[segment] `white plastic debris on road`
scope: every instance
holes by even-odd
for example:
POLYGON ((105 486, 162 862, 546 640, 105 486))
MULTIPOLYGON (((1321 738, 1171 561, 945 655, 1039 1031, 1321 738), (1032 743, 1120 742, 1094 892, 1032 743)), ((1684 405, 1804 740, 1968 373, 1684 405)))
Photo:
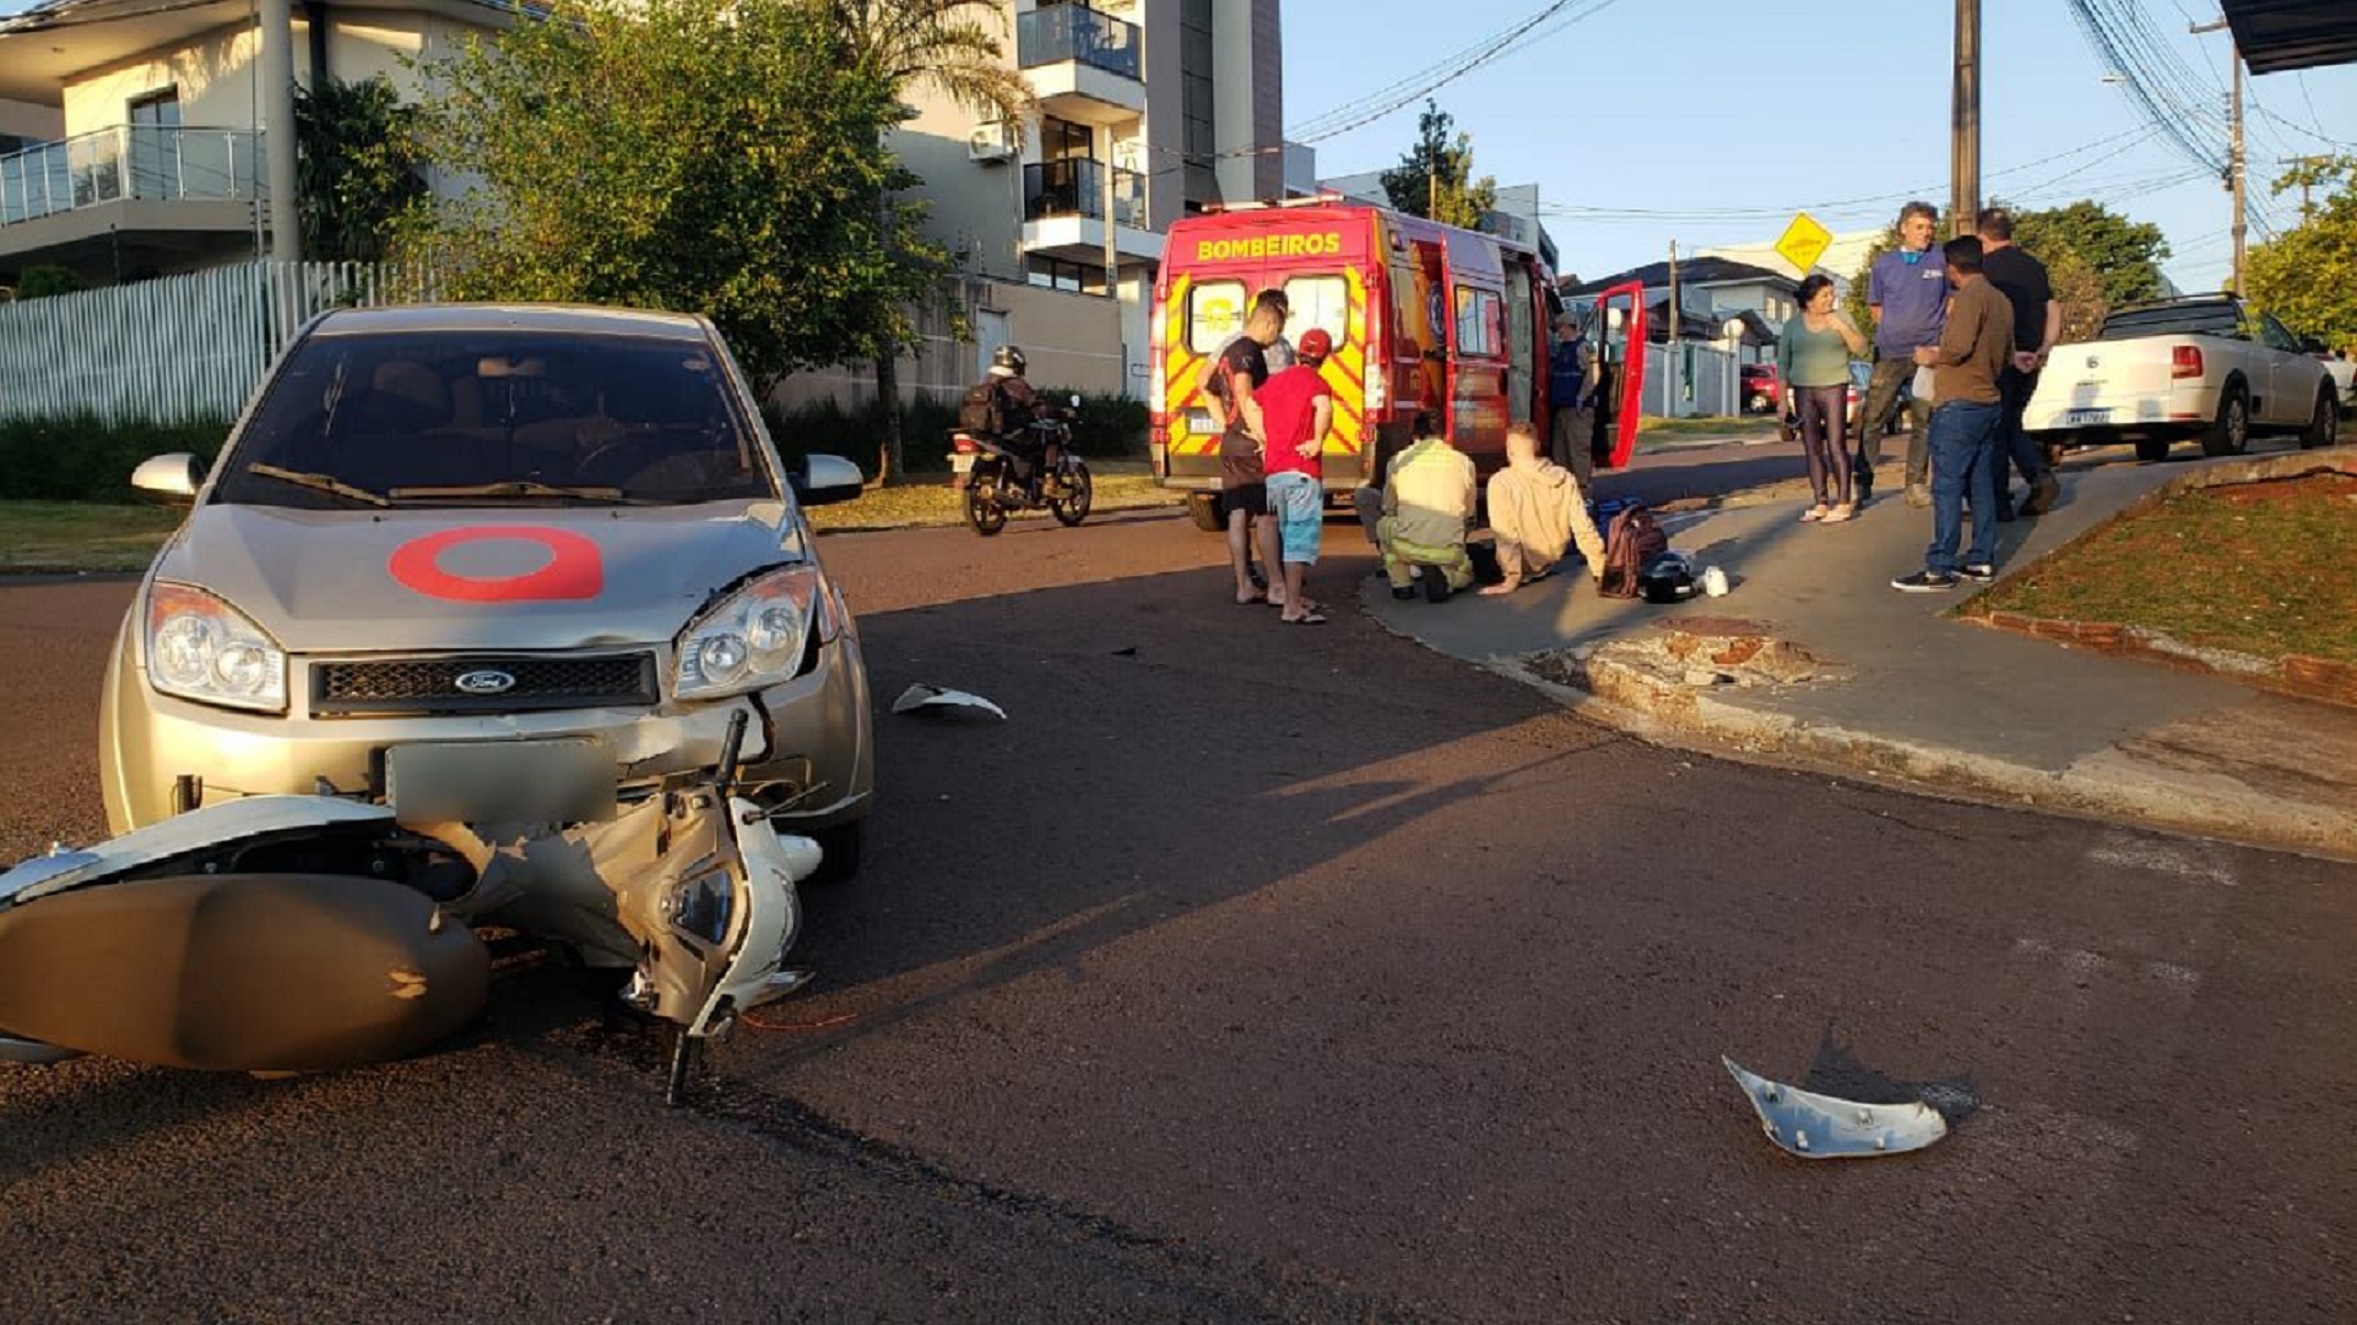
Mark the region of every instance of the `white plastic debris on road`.
POLYGON ((1947 1136, 1948 1128, 1943 1115, 1921 1101, 1895 1105, 1861 1103, 1809 1092, 1761 1077, 1722 1057, 1724 1063, 1760 1117, 1766 1135, 1782 1150, 1803 1159, 1873 1157, 1922 1149, 1947 1136))
POLYGON ((971 693, 920 683, 910 685, 893 704, 892 711, 896 713, 927 711, 943 714, 955 713, 961 710, 969 712, 985 712, 1002 721, 1008 717, 1003 709, 988 699, 971 693))

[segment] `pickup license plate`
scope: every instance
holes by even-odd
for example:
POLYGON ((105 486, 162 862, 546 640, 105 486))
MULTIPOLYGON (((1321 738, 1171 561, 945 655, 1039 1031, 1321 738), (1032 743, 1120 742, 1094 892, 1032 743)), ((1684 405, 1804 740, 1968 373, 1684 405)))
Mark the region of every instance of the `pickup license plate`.
POLYGON ((608 820, 615 816, 618 772, 611 755, 598 743, 587 739, 419 743, 389 747, 384 754, 386 798, 398 817, 415 821, 579 823, 608 820))
POLYGON ((2108 423, 2113 410, 2107 408, 2070 410, 2066 412, 2063 420, 2066 426, 2094 426, 2108 423))
POLYGON ((951 457, 951 461, 954 472, 961 474, 970 473, 976 457, 973 452, 954 452, 951 457))

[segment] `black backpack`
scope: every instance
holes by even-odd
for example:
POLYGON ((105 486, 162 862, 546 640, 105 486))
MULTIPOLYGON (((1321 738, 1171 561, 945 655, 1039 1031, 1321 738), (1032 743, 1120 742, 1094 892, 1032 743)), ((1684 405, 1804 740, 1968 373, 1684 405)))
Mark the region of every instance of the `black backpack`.
POLYGON ((989 378, 970 387, 963 398, 958 417, 960 429, 1001 437, 1010 431, 1011 415, 1005 393, 1001 390, 998 378, 989 378))

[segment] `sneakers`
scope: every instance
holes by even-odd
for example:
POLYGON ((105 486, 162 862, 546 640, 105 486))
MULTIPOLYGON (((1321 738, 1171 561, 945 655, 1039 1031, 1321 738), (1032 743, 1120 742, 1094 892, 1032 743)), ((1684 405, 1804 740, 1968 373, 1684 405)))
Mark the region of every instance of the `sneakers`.
POLYGON ((2037 516, 2045 514, 2052 510, 2061 495, 2059 479, 2050 471, 2043 474, 2033 483, 2029 497, 2019 508, 2018 513, 2027 516, 2037 516))
POLYGON ((1958 581, 1955 575, 1936 572, 1926 569, 1907 576, 1895 578, 1889 582, 1893 588, 1902 592, 1913 593, 1945 592, 1954 589, 1958 581))
POLYGON ((1931 494, 1927 485, 1920 483, 1909 483, 1905 490, 1905 501, 1909 507, 1920 509, 1928 508, 1931 504, 1931 494))
POLYGON ((1965 580, 1978 584, 1990 584, 1996 580, 1996 567, 1988 564, 1966 564, 1961 571, 1961 577, 1965 580))

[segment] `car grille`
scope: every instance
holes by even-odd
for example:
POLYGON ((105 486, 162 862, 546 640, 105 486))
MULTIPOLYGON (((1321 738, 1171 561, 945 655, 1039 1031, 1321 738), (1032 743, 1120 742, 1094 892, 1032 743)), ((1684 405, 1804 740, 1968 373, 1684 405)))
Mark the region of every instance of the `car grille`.
POLYGON ((316 716, 497 712, 618 706, 651 706, 659 701, 654 655, 643 652, 591 657, 510 657, 484 656, 313 663, 311 667, 311 712, 316 716), (513 683, 502 689, 473 692, 459 685, 461 677, 505 676, 513 683))

